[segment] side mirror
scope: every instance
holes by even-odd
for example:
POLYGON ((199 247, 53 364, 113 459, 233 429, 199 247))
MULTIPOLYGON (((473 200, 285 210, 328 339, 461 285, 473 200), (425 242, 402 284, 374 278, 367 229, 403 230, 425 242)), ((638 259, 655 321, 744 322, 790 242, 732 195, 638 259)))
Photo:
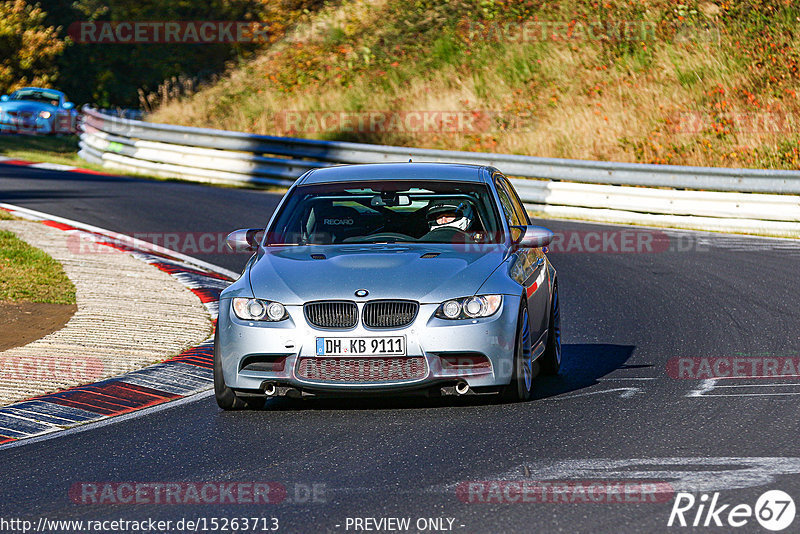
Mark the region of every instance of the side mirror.
POLYGON ((252 252, 257 250, 262 237, 264 230, 257 228, 253 228, 249 229, 243 229, 237 230, 229 234, 226 239, 227 246, 234 252, 252 252))
POLYGON ((9 95, 4 95, 0 96, 0 101, 5 102, 9 100, 9 95))
POLYGON ((63 109, 70 110, 74 108, 75 107, 74 103, 70 102, 64 102, 63 106, 62 104, 63 109))
POLYGON ((521 237, 517 240, 515 244, 524 248, 541 248, 547 246, 552 242, 554 235, 552 231, 544 227, 529 225, 530 226, 514 227, 523 230, 521 237))

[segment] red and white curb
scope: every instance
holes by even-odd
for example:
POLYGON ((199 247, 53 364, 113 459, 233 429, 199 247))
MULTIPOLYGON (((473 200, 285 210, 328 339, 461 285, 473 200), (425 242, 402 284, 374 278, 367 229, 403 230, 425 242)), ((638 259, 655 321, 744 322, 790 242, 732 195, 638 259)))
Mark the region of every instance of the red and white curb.
POLYGON ((112 176, 111 174, 100 172, 85 168, 55 163, 39 162, 33 162, 12 157, 0 156, 0 164, 15 165, 47 170, 70 172, 103 176, 112 176))
MULTIPOLYGON (((50 434, 81 425, 127 414, 208 391, 213 385, 213 340, 209 339, 166 361, 116 377, 19 402, 0 408, 0 445, 13 443, 19 440, 50 434)), ((236 273, 152 244, 79 222, 0 202, 0 208, 22 218, 33 220, 106 246, 127 252, 169 274, 197 295, 215 322, 218 314, 218 300, 220 292, 238 277, 236 273)))

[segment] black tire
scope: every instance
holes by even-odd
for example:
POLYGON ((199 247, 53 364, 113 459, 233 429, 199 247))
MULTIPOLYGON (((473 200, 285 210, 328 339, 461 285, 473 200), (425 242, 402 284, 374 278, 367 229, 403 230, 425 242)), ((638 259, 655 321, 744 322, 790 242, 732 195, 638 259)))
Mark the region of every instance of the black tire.
POLYGON ((518 316, 512 377, 509 385, 504 388, 502 395, 503 399, 508 402, 525 402, 531 399, 533 387, 533 382, 536 372, 535 362, 530 361, 532 353, 531 333, 526 303, 523 299, 518 316))
POLYGON ((544 352, 539 359, 541 363, 540 368, 542 374, 549 375, 557 375, 560 369, 562 360, 561 333, 560 305, 558 296, 557 281, 555 281, 553 287, 553 295, 551 301, 550 314, 548 326, 547 344, 544 352))
POLYGON ((215 398, 219 407, 224 410, 258 409, 263 407, 266 399, 259 398, 255 397, 251 398, 244 398, 237 395, 235 391, 227 387, 224 381, 218 347, 219 342, 218 337, 218 332, 215 331, 214 341, 213 368, 215 398))

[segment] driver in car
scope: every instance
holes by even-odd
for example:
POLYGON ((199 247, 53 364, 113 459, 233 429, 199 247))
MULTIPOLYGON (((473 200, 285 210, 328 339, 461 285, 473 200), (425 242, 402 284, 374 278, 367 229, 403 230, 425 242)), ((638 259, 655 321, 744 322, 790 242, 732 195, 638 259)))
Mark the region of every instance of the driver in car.
POLYGON ((474 211, 468 202, 460 201, 462 202, 442 200, 434 202, 429 205, 426 217, 430 232, 447 229, 459 230, 467 234, 476 241, 480 241, 483 237, 483 232, 477 232, 469 233, 474 217, 474 211))

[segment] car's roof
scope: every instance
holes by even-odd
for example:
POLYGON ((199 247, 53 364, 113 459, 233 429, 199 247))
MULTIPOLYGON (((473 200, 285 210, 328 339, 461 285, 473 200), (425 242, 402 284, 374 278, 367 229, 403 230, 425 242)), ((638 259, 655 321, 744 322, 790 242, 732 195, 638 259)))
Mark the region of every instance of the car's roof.
POLYGON ((342 165, 316 169, 307 174, 299 183, 304 184, 311 184, 333 182, 397 180, 429 180, 475 182, 484 182, 487 174, 485 166, 448 163, 410 163, 386 163, 342 165))

